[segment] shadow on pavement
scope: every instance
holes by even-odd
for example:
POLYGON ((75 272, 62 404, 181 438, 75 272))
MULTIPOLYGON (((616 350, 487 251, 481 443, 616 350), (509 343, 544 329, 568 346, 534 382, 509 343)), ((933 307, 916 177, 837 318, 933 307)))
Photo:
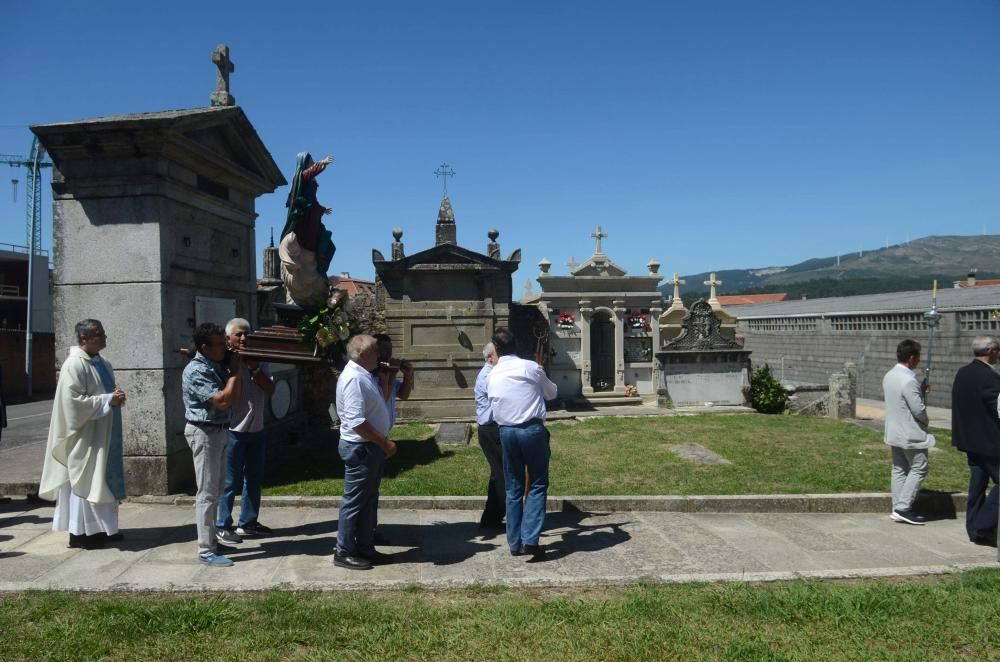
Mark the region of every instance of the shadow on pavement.
POLYGON ((41 516, 30 512, 51 507, 51 503, 35 499, 30 500, 13 500, 0 503, 0 528, 51 522, 51 515, 41 516), (9 513, 19 513, 10 517, 2 517, 9 513))
POLYGON ((914 503, 913 509, 925 516, 928 521, 949 520, 957 519, 957 513, 954 502, 953 496, 961 493, 951 491, 927 490, 922 489, 914 503))
POLYGON ((584 520, 603 514, 577 511, 560 512, 546 516, 545 530, 551 532, 562 529, 566 529, 555 543, 545 544, 546 554, 543 560, 555 560, 567 557, 571 554, 600 551, 628 541, 633 536, 622 528, 632 522, 620 522, 593 524, 583 524, 584 520))

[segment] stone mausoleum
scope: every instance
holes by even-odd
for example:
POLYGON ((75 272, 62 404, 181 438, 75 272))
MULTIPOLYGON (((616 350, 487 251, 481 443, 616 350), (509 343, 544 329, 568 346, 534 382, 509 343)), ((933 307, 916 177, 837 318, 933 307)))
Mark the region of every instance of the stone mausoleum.
POLYGON ((608 236, 598 227, 592 235, 596 241, 594 253, 580 265, 571 260, 569 276, 556 276, 549 273, 551 263, 545 258, 539 265, 541 273, 537 280, 542 290, 538 305, 549 321, 549 375, 558 386, 560 399, 583 400, 596 404, 619 400, 634 389, 637 396, 655 396, 658 387, 657 364, 654 354, 660 346, 660 328, 656 322, 663 309, 663 299, 657 288, 662 278, 658 273, 660 264, 652 259, 648 264, 648 275, 630 276, 604 253, 601 240, 608 236))
POLYGON ((104 353, 114 366, 118 383, 129 397, 123 413, 126 483, 131 494, 166 494, 181 491, 193 483, 193 464, 183 433, 185 423, 181 395, 181 372, 187 360, 177 350, 190 344, 195 326, 206 321, 224 323, 234 315, 256 322, 255 199, 287 183, 242 109, 233 104, 201 108, 115 116, 31 127, 53 159, 54 300, 57 359, 64 359, 67 348, 75 344, 74 323, 85 318, 100 318, 109 337, 104 353))
POLYGON ((436 420, 473 417, 475 410, 473 392, 476 377, 483 364, 482 347, 488 342, 496 326, 509 326, 512 297, 512 275, 521 262, 520 250, 515 250, 505 259, 501 258, 497 230, 490 230, 485 254, 458 246, 456 223, 450 200, 446 193, 442 198, 437 218, 435 246, 409 256, 405 255, 402 230, 394 229, 390 260, 373 248, 373 261, 376 273, 376 297, 384 315, 388 335, 392 338, 395 355, 409 360, 415 368, 414 388, 409 400, 398 402, 398 416, 412 420, 436 420))

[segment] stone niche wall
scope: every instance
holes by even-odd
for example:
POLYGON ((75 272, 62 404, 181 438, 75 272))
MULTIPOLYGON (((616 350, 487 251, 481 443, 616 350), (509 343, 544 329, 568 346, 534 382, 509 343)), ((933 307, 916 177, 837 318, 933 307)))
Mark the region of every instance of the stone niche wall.
POLYGON ((240 108, 230 107, 123 116, 32 127, 53 159, 54 303, 57 359, 62 360, 74 342, 73 325, 82 318, 100 318, 108 335, 108 347, 103 353, 114 366, 118 383, 130 396, 123 413, 126 483, 131 494, 168 494, 187 489, 193 482, 193 468, 185 438, 180 376, 187 360, 176 351, 190 344, 196 320, 195 296, 234 299, 237 315, 255 322, 255 198, 286 182, 240 108))
MULTIPOLYGON (((791 383, 827 383, 831 374, 841 371, 847 361, 855 363, 859 373, 857 397, 882 400, 883 396, 881 383, 885 373, 896 364, 895 348, 902 339, 911 338, 921 343, 926 361, 928 330, 848 330, 834 329, 833 318, 816 318, 814 329, 755 331, 747 320, 739 320, 737 332, 745 338, 745 348, 753 351, 753 363, 755 367, 768 363, 775 377, 791 383)), ((930 406, 951 407, 951 386, 958 369, 972 360, 971 341, 977 335, 988 331, 960 330, 956 312, 945 312, 935 334, 933 360, 932 386, 928 401, 930 406)), ((923 362, 917 371, 922 378, 923 362)))

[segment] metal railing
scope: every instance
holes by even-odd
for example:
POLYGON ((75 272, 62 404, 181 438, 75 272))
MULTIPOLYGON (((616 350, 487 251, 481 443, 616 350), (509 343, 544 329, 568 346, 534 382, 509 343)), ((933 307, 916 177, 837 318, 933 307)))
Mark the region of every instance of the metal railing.
MULTIPOLYGON (((0 242, 0 250, 23 254, 27 255, 29 251, 29 247, 13 244, 0 242)), ((43 256, 48 257, 49 251, 45 249, 36 248, 35 254, 38 256, 43 256)))

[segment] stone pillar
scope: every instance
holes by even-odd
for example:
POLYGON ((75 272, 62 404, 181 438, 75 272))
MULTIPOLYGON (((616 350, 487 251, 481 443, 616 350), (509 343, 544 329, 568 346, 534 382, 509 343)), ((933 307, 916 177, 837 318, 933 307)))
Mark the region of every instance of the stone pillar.
POLYGON ((625 316, 627 311, 624 300, 614 300, 613 303, 615 331, 615 378, 613 392, 617 394, 625 394, 624 362, 624 332, 625 316))
POLYGON ((657 362, 655 354, 660 348, 660 328, 658 320, 663 311, 661 299, 654 299, 651 303, 649 317, 651 332, 652 355, 649 361, 654 365, 651 369, 651 384, 652 392, 656 393, 659 388, 660 382, 660 371, 657 366, 657 362))
POLYGON ((287 183, 240 107, 232 106, 112 117, 31 127, 53 159, 54 298, 58 359, 64 359, 67 349, 74 344, 73 325, 82 318, 101 319, 108 335, 108 347, 103 353, 114 366, 117 382, 129 397, 123 415, 126 482, 130 494, 167 494, 184 490, 193 483, 193 465, 183 433, 184 413, 181 396, 181 373, 187 361, 177 350, 190 344, 196 322, 225 323, 230 312, 254 322, 256 270, 254 229, 256 197, 287 183))
POLYGON ((849 379, 849 400, 850 418, 856 418, 856 411, 859 380, 859 372, 857 366, 854 362, 849 361, 844 363, 844 371, 847 375, 849 379))
POLYGON ((592 384, 591 367, 591 323, 593 311, 590 300, 579 300, 581 332, 580 341, 580 358, 581 380, 582 393, 584 396, 593 395, 594 391, 592 384))
POLYGON ((851 382, 850 377, 845 371, 832 374, 829 381, 829 405, 828 410, 830 418, 839 419, 854 418, 854 411, 852 406, 851 387, 851 382))

